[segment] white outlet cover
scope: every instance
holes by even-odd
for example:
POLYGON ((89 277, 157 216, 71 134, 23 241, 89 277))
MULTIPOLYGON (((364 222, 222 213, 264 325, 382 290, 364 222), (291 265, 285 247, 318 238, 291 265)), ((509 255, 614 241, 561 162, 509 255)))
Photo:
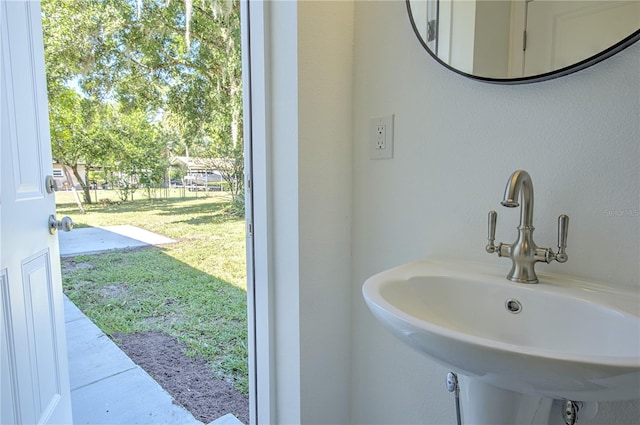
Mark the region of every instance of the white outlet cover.
POLYGON ((393 126, 394 118, 393 114, 388 116, 374 117, 370 119, 370 134, 369 149, 370 159, 393 159, 393 148, 394 146, 393 141, 394 131, 393 126), (378 126, 385 126, 385 149, 377 149, 377 132, 378 126))

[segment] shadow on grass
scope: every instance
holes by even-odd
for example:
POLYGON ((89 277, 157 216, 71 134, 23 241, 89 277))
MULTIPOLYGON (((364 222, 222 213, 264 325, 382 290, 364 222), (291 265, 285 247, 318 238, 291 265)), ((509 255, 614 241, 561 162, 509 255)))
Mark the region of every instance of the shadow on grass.
POLYGON ((202 357, 211 367, 217 377, 232 381, 239 391, 246 394, 248 390, 246 290, 213 275, 206 273, 170 256, 161 248, 152 247, 141 249, 112 251, 107 253, 90 255, 81 255, 62 259, 64 292, 105 334, 158 331, 175 337, 188 348, 187 355, 202 357))
MULTIPOLYGON (((102 221, 108 223, 117 220, 116 216, 129 214, 129 219, 124 222, 131 224, 136 224, 136 216, 140 217, 146 214, 157 218, 156 223, 160 221, 166 223, 202 224, 211 223, 242 221, 244 217, 232 211, 230 199, 225 196, 192 198, 152 199, 136 200, 106 205, 94 204, 86 205, 87 215, 95 214, 104 215, 102 221), (174 220, 166 220, 166 218, 177 218, 174 220)), ((79 215, 75 203, 57 203, 58 214, 67 214, 73 216, 79 227, 90 227, 83 223, 83 215, 79 215)), ((146 224, 152 224, 148 220, 146 224)))
POLYGON ((244 222, 244 217, 242 217, 235 215, 223 213, 214 213, 186 219, 173 221, 174 225, 180 223, 190 225, 204 225, 214 223, 231 223, 244 222))
MULTIPOLYGON (((159 213, 159 215, 183 215, 192 214, 211 213, 219 211, 222 211, 230 205, 230 201, 226 200, 212 201, 210 200, 205 204, 209 208, 205 209, 203 208, 203 204, 184 205, 184 201, 182 205, 177 205, 173 204, 167 208, 163 208, 162 212, 159 213)), ((204 199, 202 202, 205 203, 204 199)))
MULTIPOLYGON (((170 215, 175 214, 201 213, 203 208, 203 203, 214 209, 221 209, 229 204, 229 200, 222 198, 215 199, 202 197, 203 198, 186 198, 156 199, 145 199, 122 202, 114 202, 110 204, 101 204, 99 203, 85 204, 85 208, 91 211, 99 211, 103 213, 116 213, 139 212, 153 211, 160 210, 162 214, 170 215), (188 202, 190 205, 183 205, 188 202)), ((77 210, 76 203, 58 203, 57 208, 64 210, 77 210)))

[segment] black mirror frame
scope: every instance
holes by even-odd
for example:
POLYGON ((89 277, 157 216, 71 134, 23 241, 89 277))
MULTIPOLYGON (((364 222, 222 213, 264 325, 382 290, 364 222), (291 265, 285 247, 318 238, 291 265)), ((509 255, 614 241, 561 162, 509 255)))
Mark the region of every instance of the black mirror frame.
POLYGON ((480 81, 493 84, 512 85, 533 83, 545 81, 561 77, 582 70, 589 67, 614 55, 640 40, 640 29, 639 29, 627 37, 606 49, 592 56, 574 64, 560 69, 541 74, 524 77, 508 78, 491 78, 478 76, 461 71, 449 65, 436 56, 427 45, 420 34, 414 20, 410 4, 410 0, 405 0, 407 11, 412 28, 422 47, 439 63, 446 68, 458 74, 474 80, 480 81))

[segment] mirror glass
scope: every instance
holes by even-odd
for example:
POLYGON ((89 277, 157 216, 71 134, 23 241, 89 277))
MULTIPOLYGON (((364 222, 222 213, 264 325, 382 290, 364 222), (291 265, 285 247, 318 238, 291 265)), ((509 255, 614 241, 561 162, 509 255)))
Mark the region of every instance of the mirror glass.
POLYGON ((537 81, 567 74, 591 65, 623 49, 640 38, 640 1, 636 0, 406 0, 412 26, 422 45, 440 62, 449 68, 470 77, 492 82, 511 83, 537 81))

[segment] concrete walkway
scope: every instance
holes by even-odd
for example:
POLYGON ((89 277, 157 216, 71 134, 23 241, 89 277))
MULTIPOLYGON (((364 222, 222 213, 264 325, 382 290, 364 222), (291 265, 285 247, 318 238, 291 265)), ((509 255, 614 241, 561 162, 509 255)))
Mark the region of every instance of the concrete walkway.
POLYGON ((90 227, 88 228, 76 228, 69 232, 59 232, 60 255, 64 257, 82 254, 91 254, 104 252, 115 249, 119 249, 132 248, 153 245, 160 245, 174 243, 177 241, 138 227, 129 225, 122 225, 120 226, 90 227))
MULTIPOLYGON (((72 407, 74 424, 148 425, 203 425, 190 412, 173 403, 173 398, 150 376, 136 364, 65 296, 65 323, 67 342, 72 407)), ((104 229, 96 228, 76 229, 68 233, 61 232, 59 238, 61 255, 66 256, 95 253, 135 246, 175 242, 170 239, 132 226, 112 226, 104 229)), ((214 421, 209 425, 243 425, 234 415, 228 414, 214 421)))
MULTIPOLYGON (((190 412, 173 403, 173 398, 154 380, 122 351, 65 296, 65 316, 71 395, 74 424, 144 425, 203 425, 190 412)), ((243 425, 234 415, 226 414, 208 425, 243 425)))
POLYGON ((69 300, 65 296, 65 315, 71 394, 74 424, 158 424, 203 425, 187 411, 174 403, 172 397, 143 370, 138 366, 123 352, 69 300))

